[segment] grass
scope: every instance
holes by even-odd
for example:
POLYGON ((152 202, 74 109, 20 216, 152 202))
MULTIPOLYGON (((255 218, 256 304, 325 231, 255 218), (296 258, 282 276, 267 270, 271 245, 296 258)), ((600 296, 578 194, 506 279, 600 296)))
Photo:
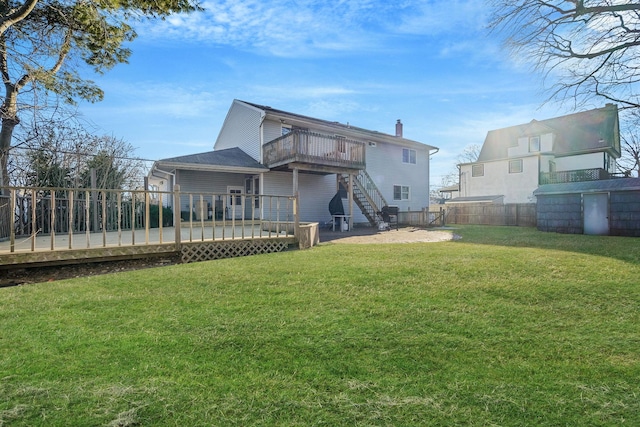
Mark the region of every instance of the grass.
POLYGON ((452 242, 391 245, 324 245, 308 250, 167 267, 42 284, 0 289, 0 426, 63 426, 72 425, 135 426, 164 425, 277 426, 554 425, 640 425, 640 240, 629 238, 560 235, 519 228, 465 227, 456 231, 463 239, 452 242))

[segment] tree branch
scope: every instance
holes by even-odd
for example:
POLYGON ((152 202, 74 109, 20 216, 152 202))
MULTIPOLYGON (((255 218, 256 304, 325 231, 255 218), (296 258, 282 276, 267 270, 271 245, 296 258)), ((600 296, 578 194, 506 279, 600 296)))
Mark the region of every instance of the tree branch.
POLYGON ((631 11, 640 10, 640 3, 620 4, 615 4, 607 6, 602 6, 584 7, 584 1, 579 1, 576 8, 573 12, 573 16, 576 17, 584 15, 590 15, 606 13, 617 12, 631 11))
POLYGON ((27 17, 35 7, 39 0, 26 0, 20 7, 10 10, 6 16, 0 19, 0 35, 4 34, 11 26, 27 17))

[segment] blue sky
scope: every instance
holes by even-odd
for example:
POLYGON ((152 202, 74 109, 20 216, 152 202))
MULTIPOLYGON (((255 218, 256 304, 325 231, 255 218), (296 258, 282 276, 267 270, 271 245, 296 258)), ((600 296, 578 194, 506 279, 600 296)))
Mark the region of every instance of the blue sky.
POLYGON ((80 103, 80 112, 96 126, 96 132, 121 138, 135 146, 138 157, 157 159, 211 150, 229 107, 235 98, 297 113, 393 134, 396 120, 403 119, 405 137, 439 147, 440 151, 431 158, 431 185, 438 186, 443 175, 454 169, 456 158, 468 144, 481 144, 488 130, 551 117, 565 112, 552 105, 542 105, 544 100, 539 79, 523 64, 510 58, 501 48, 499 40, 485 30, 487 10, 481 0, 401 0, 394 2, 382 0, 301 0, 295 1, 247 0, 203 2, 206 11, 137 25, 138 38, 129 46, 133 51, 129 64, 123 64, 100 76, 86 75, 105 90, 105 101, 94 104, 80 103))

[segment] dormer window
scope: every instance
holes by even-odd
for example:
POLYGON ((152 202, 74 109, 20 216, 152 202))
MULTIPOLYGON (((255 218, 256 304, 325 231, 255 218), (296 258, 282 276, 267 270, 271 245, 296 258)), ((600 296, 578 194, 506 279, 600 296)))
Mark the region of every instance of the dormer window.
POLYGON ((529 137, 529 152, 539 152, 540 150, 540 138, 539 136, 529 137))

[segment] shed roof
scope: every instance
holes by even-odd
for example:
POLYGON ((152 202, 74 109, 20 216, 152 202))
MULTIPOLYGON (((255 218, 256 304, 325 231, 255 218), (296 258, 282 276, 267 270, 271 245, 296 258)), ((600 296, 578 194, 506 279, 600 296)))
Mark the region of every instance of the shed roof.
POLYGON ((457 184, 453 184, 455 185, 445 186, 447 187, 443 187, 438 191, 443 193, 446 192, 452 192, 459 191, 459 185, 457 184))
POLYGON ((577 193, 602 192, 611 191, 640 191, 640 178, 622 178, 618 179, 591 181, 553 184, 541 185, 532 193, 537 196, 542 195, 577 193))
POLYGON ((485 196, 479 196, 459 197, 453 198, 449 200, 446 200, 445 204, 460 203, 495 203, 499 204, 503 202, 504 195, 489 195, 485 196))

